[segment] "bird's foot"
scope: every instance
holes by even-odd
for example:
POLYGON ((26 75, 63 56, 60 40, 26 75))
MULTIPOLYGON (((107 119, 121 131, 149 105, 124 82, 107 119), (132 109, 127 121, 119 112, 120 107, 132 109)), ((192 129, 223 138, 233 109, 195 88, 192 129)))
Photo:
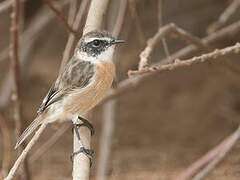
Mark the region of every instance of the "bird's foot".
POLYGON ((92 166, 93 160, 93 155, 94 151, 90 149, 87 149, 82 146, 79 150, 72 153, 70 157, 73 162, 73 157, 78 154, 81 153, 85 154, 89 159, 90 163, 90 168, 92 166))
POLYGON ((80 136, 78 129, 79 127, 84 126, 88 127, 90 129, 91 133, 92 136, 94 133, 94 129, 91 123, 87 120, 86 119, 79 116, 75 118, 78 118, 74 120, 73 121, 73 129, 75 132, 80 145, 80 149, 72 153, 70 157, 73 162, 73 157, 78 154, 81 153, 85 154, 89 159, 90 163, 90 167, 92 166, 93 160, 93 152, 94 154, 93 150, 89 149, 87 149, 84 147, 82 142, 80 136), (83 122, 81 124, 79 121, 79 120, 83 122))
POLYGON ((91 132, 91 135, 94 135, 95 131, 93 125, 86 119, 80 116, 78 116, 78 119, 82 121, 82 123, 76 124, 78 128, 79 127, 84 126, 88 127, 91 132))

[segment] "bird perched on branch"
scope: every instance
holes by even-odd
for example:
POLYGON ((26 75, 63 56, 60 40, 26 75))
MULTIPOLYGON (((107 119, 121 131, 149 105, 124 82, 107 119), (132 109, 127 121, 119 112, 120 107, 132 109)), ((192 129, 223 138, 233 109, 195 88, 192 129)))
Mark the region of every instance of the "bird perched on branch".
MULTIPOLYGON (((74 55, 65 67, 63 71, 59 73, 57 80, 53 83, 42 103, 38 111, 38 116, 26 129, 17 141, 15 148, 16 148, 40 125, 44 123, 51 123, 57 121, 62 121, 68 119, 70 120, 78 117, 83 123, 79 125, 85 125, 93 131, 92 125, 85 119, 80 116, 94 107, 104 96, 111 87, 115 73, 115 67, 112 60, 114 51, 115 45, 125 41, 115 39, 109 32, 103 31, 93 31, 86 34, 80 39, 74 52, 74 55)), ((75 154, 81 152, 87 155, 91 159, 91 151, 82 147, 79 151, 72 154, 75 154)))

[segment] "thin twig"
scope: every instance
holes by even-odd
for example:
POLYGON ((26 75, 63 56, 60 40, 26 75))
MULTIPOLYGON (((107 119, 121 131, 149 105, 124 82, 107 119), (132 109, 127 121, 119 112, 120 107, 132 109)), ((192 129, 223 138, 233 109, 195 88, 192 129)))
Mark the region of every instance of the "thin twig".
POLYGON ((55 12, 58 18, 64 23, 66 28, 67 28, 69 32, 73 33, 75 36, 80 37, 79 33, 72 28, 71 25, 70 26, 67 20, 58 9, 53 6, 48 0, 42 0, 51 10, 55 12))
MULTIPOLYGON (((163 0, 158 0, 158 24, 159 28, 162 27, 163 23, 163 0)), ((166 40, 167 39, 163 37, 162 40, 162 42, 165 54, 166 54, 166 57, 170 57, 170 55, 168 47, 166 40)))
POLYGON ((29 161, 30 164, 34 163, 37 159, 38 159, 51 147, 58 141, 71 126, 71 124, 66 124, 64 125, 53 134, 49 140, 48 140, 38 148, 36 152, 34 152, 34 154, 30 156, 29 161))
POLYGON ((2 153, 2 162, 0 174, 0 178, 3 179, 7 174, 9 169, 11 153, 11 143, 10 132, 5 118, 0 114, 0 131, 2 135, 2 153))
MULTIPOLYGON (((48 10, 47 8, 43 7, 38 12, 32 20, 29 25, 29 29, 28 27, 24 32, 22 36, 20 36, 20 47, 19 56, 20 54, 19 61, 20 65, 21 73, 25 72, 26 64, 28 61, 35 44, 40 37, 41 33, 40 32, 44 30, 47 25, 54 19, 55 15, 55 14, 48 10)), ((0 92, 0 109, 2 109, 8 104, 10 100, 11 90, 13 86, 13 81, 12 77, 9 72, 8 72, 5 79, 3 80, 2 85, 0 92)), ((69 1, 64 1, 61 3, 61 7, 65 6, 68 2, 69 1)), ((2 50, 7 52, 8 48, 6 50, 2 50)))
POLYGON ((220 15, 218 20, 210 25, 209 26, 207 29, 208 34, 210 34, 214 32, 225 24, 236 11, 239 7, 240 5, 240 1, 238 0, 233 0, 233 2, 226 8, 224 12, 220 15))
MULTIPOLYGON (((99 158, 97 168, 97 180, 104 180, 109 167, 108 164, 110 158, 113 140, 114 136, 113 135, 115 127, 115 122, 116 116, 115 118, 116 111, 117 101, 118 100, 114 99, 104 105, 103 110, 103 125, 102 132, 100 136, 99 158)), ((127 0, 122 0, 120 3, 120 8, 119 6, 118 14, 115 25, 114 26, 113 33, 112 31, 113 36, 117 38, 119 35, 123 26, 124 19, 127 7, 127 0)), ((119 2, 114 2, 117 3, 119 2)))
POLYGON ((235 44, 237 45, 227 47, 223 49, 219 50, 217 49, 210 53, 201 55, 201 56, 190 58, 192 59, 182 60, 176 59, 173 64, 171 64, 155 66, 138 71, 129 71, 128 74, 130 76, 142 75, 142 74, 158 72, 170 71, 180 67, 190 66, 193 64, 200 63, 218 58, 218 57, 234 53, 238 54, 240 50, 240 43, 235 44))
MULTIPOLYGON (((20 22, 19 24, 20 10, 20 2, 19 0, 15 0, 13 4, 13 8, 11 16, 12 21, 11 25, 10 34, 10 44, 9 49, 10 47, 9 55, 11 59, 11 68, 13 80, 13 84, 12 99, 14 107, 14 111, 15 129, 15 134, 16 140, 20 135, 20 131, 21 133, 23 123, 22 116, 21 106, 20 91, 20 83, 19 62, 19 53, 18 55, 19 47, 19 28, 20 22)), ((23 171, 23 175, 25 179, 29 179, 30 175, 29 176, 28 165, 27 161, 28 160, 24 161, 23 171)), ((24 148, 24 144, 20 147, 24 148)))
POLYGON ((202 157, 191 165, 191 166, 186 169, 180 174, 176 177, 176 180, 186 180, 194 176, 196 174, 195 178, 200 175, 196 175, 199 171, 201 172, 199 173, 206 172, 205 169, 211 166, 211 168, 214 162, 214 165, 220 161, 228 151, 229 151, 239 138, 240 134, 240 127, 238 127, 238 129, 232 134, 223 140, 220 144, 215 147, 202 157), (206 167, 203 169, 204 165, 206 167))
POLYGON ((159 41, 161 38, 170 33, 174 33, 175 34, 179 37, 196 46, 200 49, 202 49, 206 50, 207 48, 207 46, 203 44, 199 38, 194 36, 182 29, 175 25, 175 24, 172 23, 160 28, 159 28, 158 32, 151 38, 147 41, 147 45, 145 49, 141 52, 140 57, 139 68, 137 69, 141 70, 147 67, 148 67, 148 60, 151 53, 154 49, 156 45, 159 41))
MULTIPOLYGON (((11 8, 11 7, 14 2, 14 0, 6 0, 0 3, 0 13, 2 13, 11 8)), ((20 0, 21 2, 25 2, 27 0, 20 0)))
POLYGON ((19 40, 18 37, 19 17, 19 12, 20 8, 19 4, 19 0, 15 0, 15 3, 13 3, 13 11, 11 15, 12 21, 12 23, 10 31, 11 31, 10 36, 10 50, 11 66, 11 70, 13 75, 14 83, 12 95, 12 99, 14 106, 14 118, 16 127, 15 128, 15 136, 18 137, 19 137, 21 128, 21 109, 20 90, 20 83, 19 79, 20 75, 19 70, 19 63, 18 48, 18 44, 19 40))
POLYGON ((20 164, 26 157, 28 153, 39 138, 45 128, 46 128, 47 124, 45 123, 43 123, 37 131, 26 147, 18 158, 15 162, 8 175, 4 180, 9 180, 13 179, 14 176, 20 164))
MULTIPOLYGON (((102 104, 110 100, 120 96, 124 94, 128 93, 137 88, 146 80, 157 74, 155 73, 151 73, 139 76, 138 76, 134 78, 131 78, 121 81, 118 85, 117 89, 112 90, 108 92, 108 93, 105 97, 101 102, 101 104, 102 104)), ((231 37, 233 37, 240 32, 240 21, 226 27, 219 31, 208 36, 201 40, 204 45, 209 45, 221 40, 231 37)), ((171 58, 167 58, 153 65, 158 66, 164 64, 172 63, 175 59, 180 58, 185 58, 197 52, 200 49, 196 46, 194 45, 190 45, 182 49, 171 55, 171 58)))
POLYGON ((131 17, 134 22, 135 28, 136 26, 137 37, 139 38, 140 42, 140 44, 144 44, 145 42, 145 37, 143 31, 141 27, 141 25, 139 17, 137 10, 136 0, 128 0, 129 4, 129 6, 131 17))
MULTIPOLYGON (((74 43, 78 38, 71 33, 70 32, 68 39, 68 40, 63 53, 63 57, 60 68, 59 75, 62 72, 65 66, 70 58, 72 52, 74 48, 74 43)), ((74 30, 76 31, 78 30, 80 25, 87 10, 90 2, 89 0, 83 0, 81 3, 78 11, 73 24, 72 25, 74 30)))

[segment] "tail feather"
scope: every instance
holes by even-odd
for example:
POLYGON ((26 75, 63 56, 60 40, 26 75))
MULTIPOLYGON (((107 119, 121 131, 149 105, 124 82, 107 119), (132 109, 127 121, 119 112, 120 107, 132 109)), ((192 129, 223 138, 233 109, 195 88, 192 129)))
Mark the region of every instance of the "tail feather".
POLYGON ((24 140, 41 124, 41 118, 39 117, 35 119, 24 131, 20 137, 19 137, 15 146, 15 149, 19 147, 24 140))

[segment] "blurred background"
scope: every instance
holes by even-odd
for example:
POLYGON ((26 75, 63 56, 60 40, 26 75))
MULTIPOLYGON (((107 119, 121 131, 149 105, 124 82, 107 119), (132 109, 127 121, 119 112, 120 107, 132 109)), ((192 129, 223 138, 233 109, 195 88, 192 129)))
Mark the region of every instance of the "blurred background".
MULTIPOLYGON (((160 73, 155 75, 143 82, 137 88, 118 97, 116 106, 115 123, 113 131, 110 157, 108 162, 107 179, 169 179, 174 178, 182 171, 229 135, 237 128, 240 109, 239 80, 240 70, 239 55, 222 56, 222 60, 203 63, 165 73, 160 73)), ((52 82, 56 79, 69 33, 62 22, 53 16, 45 26, 30 37, 24 39, 19 51, 26 51, 30 44, 31 49, 24 58, 25 62, 21 70, 21 92, 22 112, 25 128, 35 118, 37 110, 48 90, 52 82)), ((124 45, 118 47, 115 58, 117 65, 117 82, 127 79, 127 71, 136 69, 139 61, 139 55, 146 45, 146 41, 157 32, 159 25, 159 2, 155 0, 136 0, 136 8, 139 20, 134 19, 131 9, 128 5, 119 38, 127 41, 124 45)), ((164 0, 162 10, 163 25, 173 23, 200 38, 208 36, 207 31, 209 25, 216 21, 225 9, 231 4, 231 0, 202 0, 198 1, 186 0, 175 0, 170 1, 164 0)), ((70 127, 41 157, 29 165, 31 178, 35 180, 52 179, 71 179, 72 163, 69 156, 72 152, 72 133, 70 127)), ((10 8, 0 14, 0 54, 0 107, 1 113, 6 121, 10 131, 11 157, 11 165, 15 160, 17 156, 13 148, 15 143, 13 113, 12 102, 4 103, 9 99, 4 88, 9 69, 10 62, 8 56, 4 55, 4 49, 9 46, 10 8)), ((240 163, 239 148, 237 144, 231 152, 206 179, 231 180, 239 179, 240 171, 240 163)), ((97 179, 96 175, 100 149, 103 123, 103 106, 99 105, 93 111, 90 118, 95 128, 96 132, 92 139, 92 146, 95 152, 93 165, 91 173, 91 179, 97 179)), ((40 0, 27 0, 24 4, 22 17, 24 21, 22 28, 23 33, 34 23, 38 24, 35 18, 43 8, 54 15, 40 0)), ((111 0, 105 22, 105 29, 111 31, 113 27, 112 23, 116 17, 120 1, 111 0)), ((63 125, 53 126, 48 127, 38 142, 31 151, 29 158, 63 125)), ((227 36, 211 44, 211 48, 223 48, 236 43, 240 38, 239 34, 231 36, 227 36)), ((170 55, 188 44, 182 40, 167 35, 166 40, 170 55)), ((158 62, 166 57, 162 43, 160 41, 151 56, 151 63, 158 62)), ((239 21, 240 13, 239 8, 227 22, 224 27, 239 21)), ((0 160, 3 160, 3 141, 0 133, 0 160)), ((66 18, 68 14, 68 5, 64 5, 61 11, 66 18)), ((49 1, 59 8, 59 1, 49 1)), ((81 34, 84 23, 82 24, 79 30, 81 34)), ((25 37, 32 33, 27 33, 25 37)))

